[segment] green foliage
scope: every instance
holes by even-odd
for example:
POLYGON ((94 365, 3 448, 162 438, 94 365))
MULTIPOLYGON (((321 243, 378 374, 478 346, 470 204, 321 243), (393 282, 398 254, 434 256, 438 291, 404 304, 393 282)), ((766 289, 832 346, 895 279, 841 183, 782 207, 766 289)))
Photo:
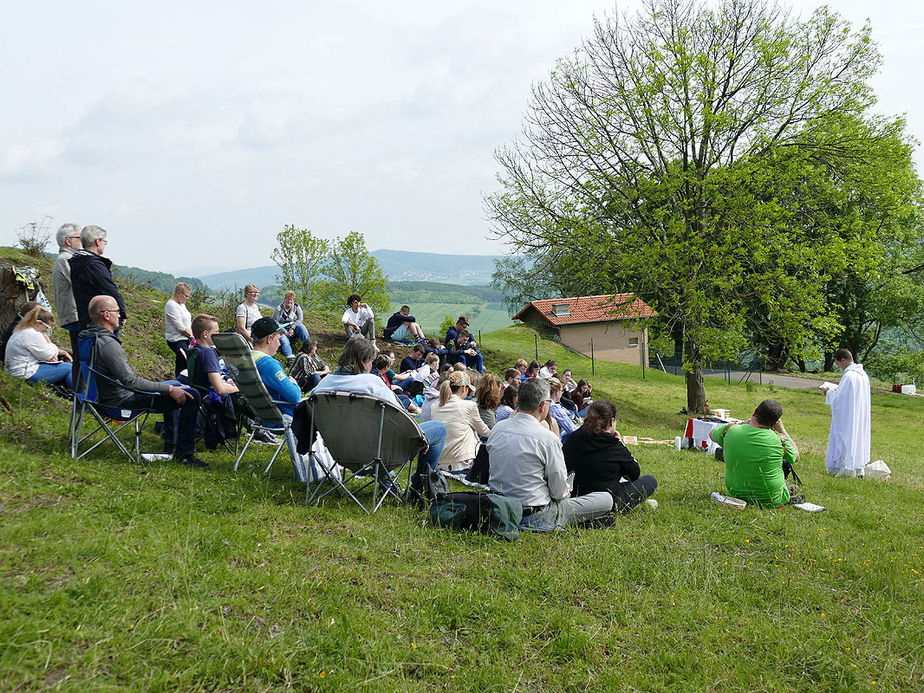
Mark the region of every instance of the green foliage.
POLYGON ((283 292, 290 289, 296 292, 297 299, 304 308, 319 306, 322 301, 319 289, 318 279, 327 258, 330 247, 326 240, 313 236, 310 230, 297 228, 290 224, 277 234, 276 239, 277 244, 271 255, 271 259, 279 266, 280 270, 275 277, 283 292))
POLYGON ((189 284, 192 289, 205 289, 203 282, 197 278, 178 276, 163 272, 148 270, 137 267, 113 264, 112 269, 113 276, 142 286, 172 294, 177 283, 182 282, 189 284))
POLYGON ((734 354, 746 344, 752 328, 748 319, 762 307, 789 341, 798 344, 806 337, 805 325, 825 329, 823 285, 830 267, 843 266, 844 249, 829 227, 790 227, 795 213, 809 218, 815 198, 811 193, 792 201, 765 194, 762 184, 779 175, 791 186, 808 173, 811 186, 831 185, 834 178, 813 177, 809 168, 820 160, 830 171, 841 171, 878 136, 869 129, 836 126, 842 116, 862 114, 874 100, 868 81, 879 60, 867 26, 856 31, 825 7, 804 20, 795 20, 775 6, 751 0, 725 0, 715 9, 688 0, 653 0, 635 18, 596 20, 593 35, 571 59, 561 59, 548 80, 534 87, 522 140, 497 152, 502 190, 486 200, 499 233, 518 251, 543 260, 532 276, 519 281, 527 290, 536 278, 571 294, 632 291, 656 309, 672 334, 683 343, 688 369, 688 409, 701 412, 706 404, 701 362, 734 354), (788 206, 806 198, 797 211, 788 206))
POLYGON ((450 327, 453 327, 456 323, 458 316, 452 316, 448 314, 444 314, 443 319, 439 326, 438 333, 440 336, 440 340, 442 343, 442 338, 446 333, 450 327))
POLYGON ((377 261, 367 250, 364 236, 357 232, 352 232, 343 238, 337 238, 329 244, 329 253, 323 263, 321 271, 325 277, 317 285, 318 305, 329 310, 343 310, 346 298, 353 293, 359 294, 378 316, 387 316, 390 305, 389 296, 386 287, 386 280, 377 261))

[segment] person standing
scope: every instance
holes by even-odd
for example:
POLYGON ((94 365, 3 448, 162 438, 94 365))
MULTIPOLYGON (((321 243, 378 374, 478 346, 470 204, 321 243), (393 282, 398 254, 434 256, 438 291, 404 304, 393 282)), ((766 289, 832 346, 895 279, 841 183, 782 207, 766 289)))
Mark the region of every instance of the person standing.
POLYGON ((167 300, 164 311, 165 331, 165 338, 168 346, 175 354, 175 376, 179 376, 180 372, 186 368, 187 355, 192 335, 192 316, 185 305, 191 294, 191 288, 188 284, 181 282, 176 284, 174 292, 171 298, 167 300))
POLYGON ((853 356, 850 351, 840 347, 834 353, 835 363, 844 373, 837 388, 823 388, 826 404, 831 407, 832 418, 825 464, 827 473, 836 476, 864 476, 864 468, 870 462, 871 416, 871 388, 869 379, 862 365, 854 363, 853 356))
POLYGON ((80 247, 80 228, 74 223, 65 223, 57 231, 56 238, 59 248, 59 254, 53 266, 52 276, 58 320, 62 327, 68 331, 71 345, 71 353, 77 354, 77 337, 79 330, 78 315, 71 284, 71 274, 69 260, 80 247))
POLYGON ((112 261, 102 255, 108 244, 106 231, 98 226, 92 225, 83 228, 80 234, 81 249, 76 251, 69 260, 71 286, 78 316, 79 330, 87 328, 91 323, 88 312, 90 300, 99 295, 106 295, 114 298, 119 308, 119 322, 115 329, 116 336, 127 318, 125 305, 120 293, 114 282, 111 272, 112 261))

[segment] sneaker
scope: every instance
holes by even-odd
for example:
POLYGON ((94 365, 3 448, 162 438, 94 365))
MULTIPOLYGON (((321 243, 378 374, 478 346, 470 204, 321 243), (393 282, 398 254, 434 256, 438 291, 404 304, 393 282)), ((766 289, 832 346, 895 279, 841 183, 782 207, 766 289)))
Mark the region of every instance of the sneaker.
POLYGON ((210 466, 207 462, 200 459, 193 454, 189 454, 180 458, 179 461, 182 464, 202 468, 206 468, 210 466))
POLYGON ((279 441, 274 434, 264 429, 260 429, 254 434, 253 441, 257 443, 270 445, 274 445, 279 441))

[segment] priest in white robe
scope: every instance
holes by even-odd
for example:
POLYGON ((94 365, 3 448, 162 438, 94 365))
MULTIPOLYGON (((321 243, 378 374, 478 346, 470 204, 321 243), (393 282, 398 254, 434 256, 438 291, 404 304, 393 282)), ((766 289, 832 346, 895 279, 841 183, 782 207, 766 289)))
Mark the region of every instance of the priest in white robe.
POLYGON ((837 388, 825 389, 826 403, 833 412, 825 465, 828 474, 839 476, 863 476, 865 466, 870 462, 871 393, 870 381, 861 364, 855 364, 850 350, 840 348, 835 353, 835 362, 844 374, 837 388))

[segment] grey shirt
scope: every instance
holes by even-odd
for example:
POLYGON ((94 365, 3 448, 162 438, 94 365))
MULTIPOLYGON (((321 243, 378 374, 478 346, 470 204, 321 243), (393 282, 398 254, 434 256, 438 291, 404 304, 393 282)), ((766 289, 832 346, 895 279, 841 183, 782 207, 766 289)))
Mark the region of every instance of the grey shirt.
MULTIPOLYGON (((80 337, 92 336, 96 337, 96 348, 95 369, 105 376, 133 390, 169 394, 170 386, 167 382, 156 382, 145 379, 135 374, 130 365, 125 351, 120 341, 110 331, 99 325, 93 324, 80 333, 80 337)), ((117 386, 101 378, 96 378, 100 402, 107 405, 120 407, 133 398, 133 393, 117 386)))
POLYGON ((544 506, 552 501, 568 498, 570 494, 561 443, 556 435, 544 427, 531 415, 524 413, 517 414, 496 424, 486 442, 490 458, 490 470, 489 485, 491 489, 516 500, 525 506, 544 506))
POLYGON ((78 315, 75 300, 72 291, 69 260, 75 252, 69 248, 61 248, 53 267, 52 280, 59 323, 63 326, 68 324, 78 322, 78 315))

